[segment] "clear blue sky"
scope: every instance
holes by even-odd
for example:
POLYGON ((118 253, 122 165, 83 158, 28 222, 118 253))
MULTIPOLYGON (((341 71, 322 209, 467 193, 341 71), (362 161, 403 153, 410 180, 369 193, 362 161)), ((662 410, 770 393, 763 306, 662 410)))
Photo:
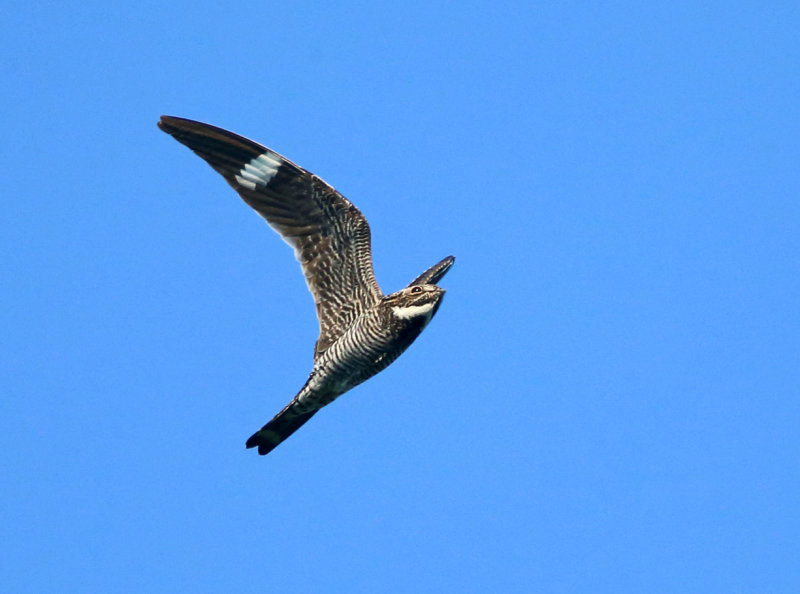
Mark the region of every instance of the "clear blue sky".
POLYGON ((800 10, 796 2, 577 2, 357 3, 92 2, 8 2, 2 12, 2 183, 0 323, 0 591, 9 592, 800 592, 800 173, 800 10), (434 322, 397 364, 336 402, 265 459, 244 448, 244 440, 292 397, 309 372, 317 327, 311 298, 291 252, 206 164, 155 127, 161 113, 208 121, 257 140, 325 178, 363 210, 372 225, 376 274, 385 291, 397 290, 441 257, 454 253, 458 262, 441 284, 449 291, 434 322))

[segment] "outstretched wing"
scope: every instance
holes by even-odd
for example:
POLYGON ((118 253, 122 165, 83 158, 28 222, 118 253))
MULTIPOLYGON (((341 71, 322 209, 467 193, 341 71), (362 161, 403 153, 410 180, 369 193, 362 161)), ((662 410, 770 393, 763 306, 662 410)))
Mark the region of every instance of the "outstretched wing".
POLYGON ((425 284, 436 284, 447 272, 453 264, 455 260, 455 256, 448 256, 431 267, 416 278, 407 286, 410 287, 425 284))
POLYGON ((382 294, 374 276, 371 253, 370 230, 365 217, 353 204, 321 179, 274 152, 252 141, 217 127, 183 118, 162 116, 158 124, 161 129, 192 150, 211 165, 236 190, 243 200, 258 212, 293 248, 315 301, 320 332, 315 349, 315 358, 327 349, 362 311, 377 303, 382 294))

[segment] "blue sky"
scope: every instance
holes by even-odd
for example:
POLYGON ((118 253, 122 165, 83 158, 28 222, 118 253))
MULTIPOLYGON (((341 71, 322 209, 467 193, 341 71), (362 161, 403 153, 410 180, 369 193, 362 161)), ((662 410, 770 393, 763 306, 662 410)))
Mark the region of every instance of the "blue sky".
POLYGON ((0 43, 2 147, 0 406, 0 590, 11 592, 800 592, 800 409, 798 181, 800 17, 796 3, 731 2, 207 3, 98 3, 16 2, 5 7, 0 43), (306 379, 317 329, 313 304, 291 252, 206 164, 155 127, 161 113, 207 121, 257 140, 325 178, 360 207, 371 223, 376 274, 385 292, 396 290, 448 253, 458 262, 441 284, 449 291, 436 318, 414 346, 389 369, 335 402, 265 459, 244 448, 244 440, 284 405, 306 379))

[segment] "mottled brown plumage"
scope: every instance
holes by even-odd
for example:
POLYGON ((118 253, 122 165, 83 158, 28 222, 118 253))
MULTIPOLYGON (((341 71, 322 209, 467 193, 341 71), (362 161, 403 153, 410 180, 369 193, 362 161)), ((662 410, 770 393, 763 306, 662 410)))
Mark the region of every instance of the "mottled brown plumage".
POLYGON ((266 454, 293 433, 321 408, 343 393, 386 367, 413 342, 438 309, 445 291, 435 285, 453 264, 454 258, 450 255, 426 271, 403 290, 384 297, 375 279, 372 265, 370 230, 365 217, 353 204, 321 179, 267 148, 223 129, 186 119, 163 115, 158 126, 207 161, 293 248, 315 301, 320 329, 314 352, 314 366, 303 388, 287 406, 247 441, 247 447, 258 447, 259 454, 266 454))

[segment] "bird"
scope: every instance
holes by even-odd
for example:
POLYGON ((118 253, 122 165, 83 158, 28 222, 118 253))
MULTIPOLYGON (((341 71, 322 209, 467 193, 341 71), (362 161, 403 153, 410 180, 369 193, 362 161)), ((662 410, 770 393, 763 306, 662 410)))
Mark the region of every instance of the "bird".
POLYGON ((375 278, 372 260, 370 227, 361 211, 325 181, 265 146, 221 128, 189 119, 163 115, 157 126, 206 161, 293 249, 315 303, 320 332, 313 351, 313 366, 306 381, 291 401, 246 441, 246 448, 256 448, 260 455, 267 454, 294 433, 322 408, 349 390, 383 370, 400 356, 416 339, 438 311, 446 291, 436 285, 455 262, 454 256, 447 256, 426 270, 401 290, 388 294, 382 292, 375 278))

